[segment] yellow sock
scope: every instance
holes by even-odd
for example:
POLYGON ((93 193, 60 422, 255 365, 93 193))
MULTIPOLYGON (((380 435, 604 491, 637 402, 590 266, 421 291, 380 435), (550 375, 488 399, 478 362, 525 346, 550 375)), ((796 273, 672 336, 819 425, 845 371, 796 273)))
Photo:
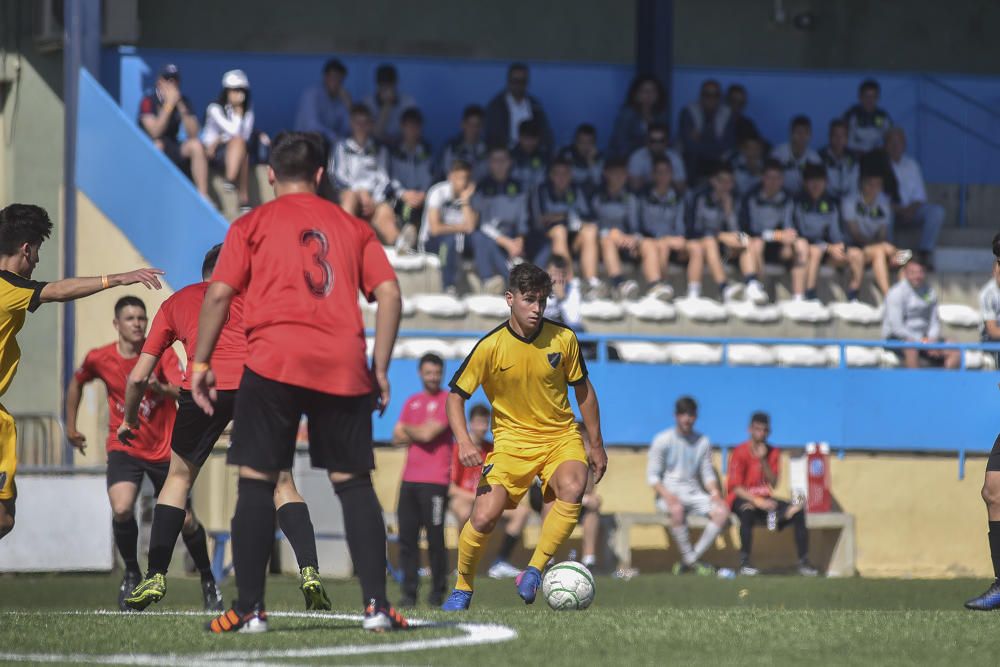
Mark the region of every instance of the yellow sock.
POLYGON ((528 566, 534 567, 541 570, 557 550, 570 535, 575 527, 582 507, 581 503, 570 503, 557 499, 554 503, 542 526, 540 538, 528 566))
POLYGON ((488 535, 480 532, 473 528, 470 522, 467 522, 460 533, 458 549, 457 566, 458 575, 455 589, 472 592, 475 574, 483 549, 487 542, 488 535))

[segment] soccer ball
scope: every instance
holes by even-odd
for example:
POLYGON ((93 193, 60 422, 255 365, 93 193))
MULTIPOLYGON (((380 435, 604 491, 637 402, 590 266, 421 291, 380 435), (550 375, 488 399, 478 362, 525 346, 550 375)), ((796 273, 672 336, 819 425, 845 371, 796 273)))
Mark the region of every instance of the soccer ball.
POLYGON ((554 610, 585 610, 592 604, 595 594, 595 583, 593 577, 587 568, 579 562, 571 561, 565 561, 556 564, 547 570, 542 581, 542 593, 549 606, 554 610))

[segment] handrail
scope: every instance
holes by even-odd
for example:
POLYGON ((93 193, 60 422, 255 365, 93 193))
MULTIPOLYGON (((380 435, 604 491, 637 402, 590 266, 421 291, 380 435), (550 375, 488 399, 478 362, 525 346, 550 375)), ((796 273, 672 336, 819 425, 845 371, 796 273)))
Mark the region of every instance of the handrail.
POLYGON ((919 112, 927 113, 948 124, 972 136, 981 142, 1000 152, 1000 142, 997 142, 969 126, 942 112, 924 103, 920 103, 917 108, 919 112))
POLYGON ((934 85, 954 96, 988 114, 996 119, 1000 120, 1000 112, 979 100, 928 74, 921 74, 920 80, 925 81, 934 85))

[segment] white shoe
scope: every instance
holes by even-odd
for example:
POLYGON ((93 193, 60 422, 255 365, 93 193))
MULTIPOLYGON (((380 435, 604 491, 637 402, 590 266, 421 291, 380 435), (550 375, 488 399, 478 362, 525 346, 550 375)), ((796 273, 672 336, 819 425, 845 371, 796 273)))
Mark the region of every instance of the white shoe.
POLYGON ((674 289, 668 284, 658 283, 648 290, 647 295, 648 296, 658 299, 664 302, 671 302, 674 296, 674 289))
POLYGON ((236 632, 250 634, 263 633, 268 631, 268 625, 267 620, 256 615, 255 615, 250 619, 236 632))
POLYGON ((742 565, 738 571, 739 576, 756 576, 760 574, 759 570, 749 565, 742 565))
POLYGON ((498 579, 515 578, 521 574, 521 570, 515 567, 507 561, 499 560, 492 565, 488 571, 488 576, 493 579, 498 579))
POLYGON ((630 280, 623 281, 618 289, 618 293, 621 299, 628 300, 635 300, 639 293, 639 284, 634 280, 630 280))
POLYGON ((769 297, 759 281, 753 280, 746 286, 746 299, 757 305, 766 305, 769 301, 769 297))
POLYGON ((724 290, 722 295, 724 304, 737 300, 742 296, 744 289, 744 285, 740 283, 730 283, 724 290))

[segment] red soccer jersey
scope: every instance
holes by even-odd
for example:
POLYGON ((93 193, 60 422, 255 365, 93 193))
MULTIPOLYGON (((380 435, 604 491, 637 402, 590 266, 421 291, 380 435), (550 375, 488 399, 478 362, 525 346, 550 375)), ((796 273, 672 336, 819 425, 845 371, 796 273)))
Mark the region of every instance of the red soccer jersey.
POLYGON ((213 277, 245 295, 244 322, 248 339, 247 366, 265 378, 334 395, 355 396, 370 393, 373 389, 368 370, 363 322, 357 299, 359 290, 371 301, 376 286, 395 279, 395 273, 369 224, 348 214, 336 205, 308 192, 281 196, 233 222, 228 232, 213 277))
MULTIPOLYGON (((147 391, 140 404, 139 412, 140 428, 132 446, 123 445, 118 439, 117 431, 124 417, 126 379, 138 361, 138 356, 126 360, 118 351, 117 343, 113 343, 90 351, 75 374, 76 380, 82 385, 99 378, 106 386, 109 410, 107 451, 119 450, 146 461, 161 462, 170 460, 171 435, 176 415, 176 402, 169 397, 147 391)), ((161 383, 179 385, 182 377, 179 358, 171 349, 167 349, 154 371, 154 375, 161 383)))
MULTIPOLYGON (((760 460, 752 455, 750 447, 750 441, 746 441, 736 447, 731 454, 728 469, 728 501, 731 506, 737 498, 734 492, 735 487, 742 487, 755 496, 768 497, 772 496, 772 487, 767 482, 764 476, 760 460)), ((766 458, 769 466, 776 476, 780 474, 780 450, 770 444, 766 458)))
MULTIPOLYGON (((195 350, 200 312, 209 283, 203 282, 187 286, 174 294, 163 303, 153 320, 142 352, 160 357, 178 339, 184 346, 187 358, 187 368, 191 368, 195 350)), ((228 318, 222 330, 211 359, 212 368, 215 375, 217 388, 223 390, 234 390, 238 388, 247 356, 247 344, 243 321, 243 296, 237 295, 231 302, 228 318)), ((185 371, 182 387, 190 391, 190 374, 185 371)))
MULTIPOLYGON (((458 448, 457 445, 454 449, 451 468, 451 482, 457 486, 471 492, 475 492, 477 490, 482 473, 482 466, 476 466, 466 467, 461 464, 458 457, 458 448)), ((481 445, 483 458, 485 459, 486 455, 493 451, 493 441, 484 441, 481 445)))
MULTIPOLYGON (((449 474, 454 446, 454 440, 451 429, 447 427, 437 438, 427 443, 411 443, 408 449, 406 462, 401 480, 408 482, 447 485, 449 481, 449 474)), ((412 396, 406 401, 400 416, 400 423, 413 426, 422 424, 432 419, 444 424, 449 424, 444 406, 449 392, 441 391, 434 396, 423 391, 412 396)))

